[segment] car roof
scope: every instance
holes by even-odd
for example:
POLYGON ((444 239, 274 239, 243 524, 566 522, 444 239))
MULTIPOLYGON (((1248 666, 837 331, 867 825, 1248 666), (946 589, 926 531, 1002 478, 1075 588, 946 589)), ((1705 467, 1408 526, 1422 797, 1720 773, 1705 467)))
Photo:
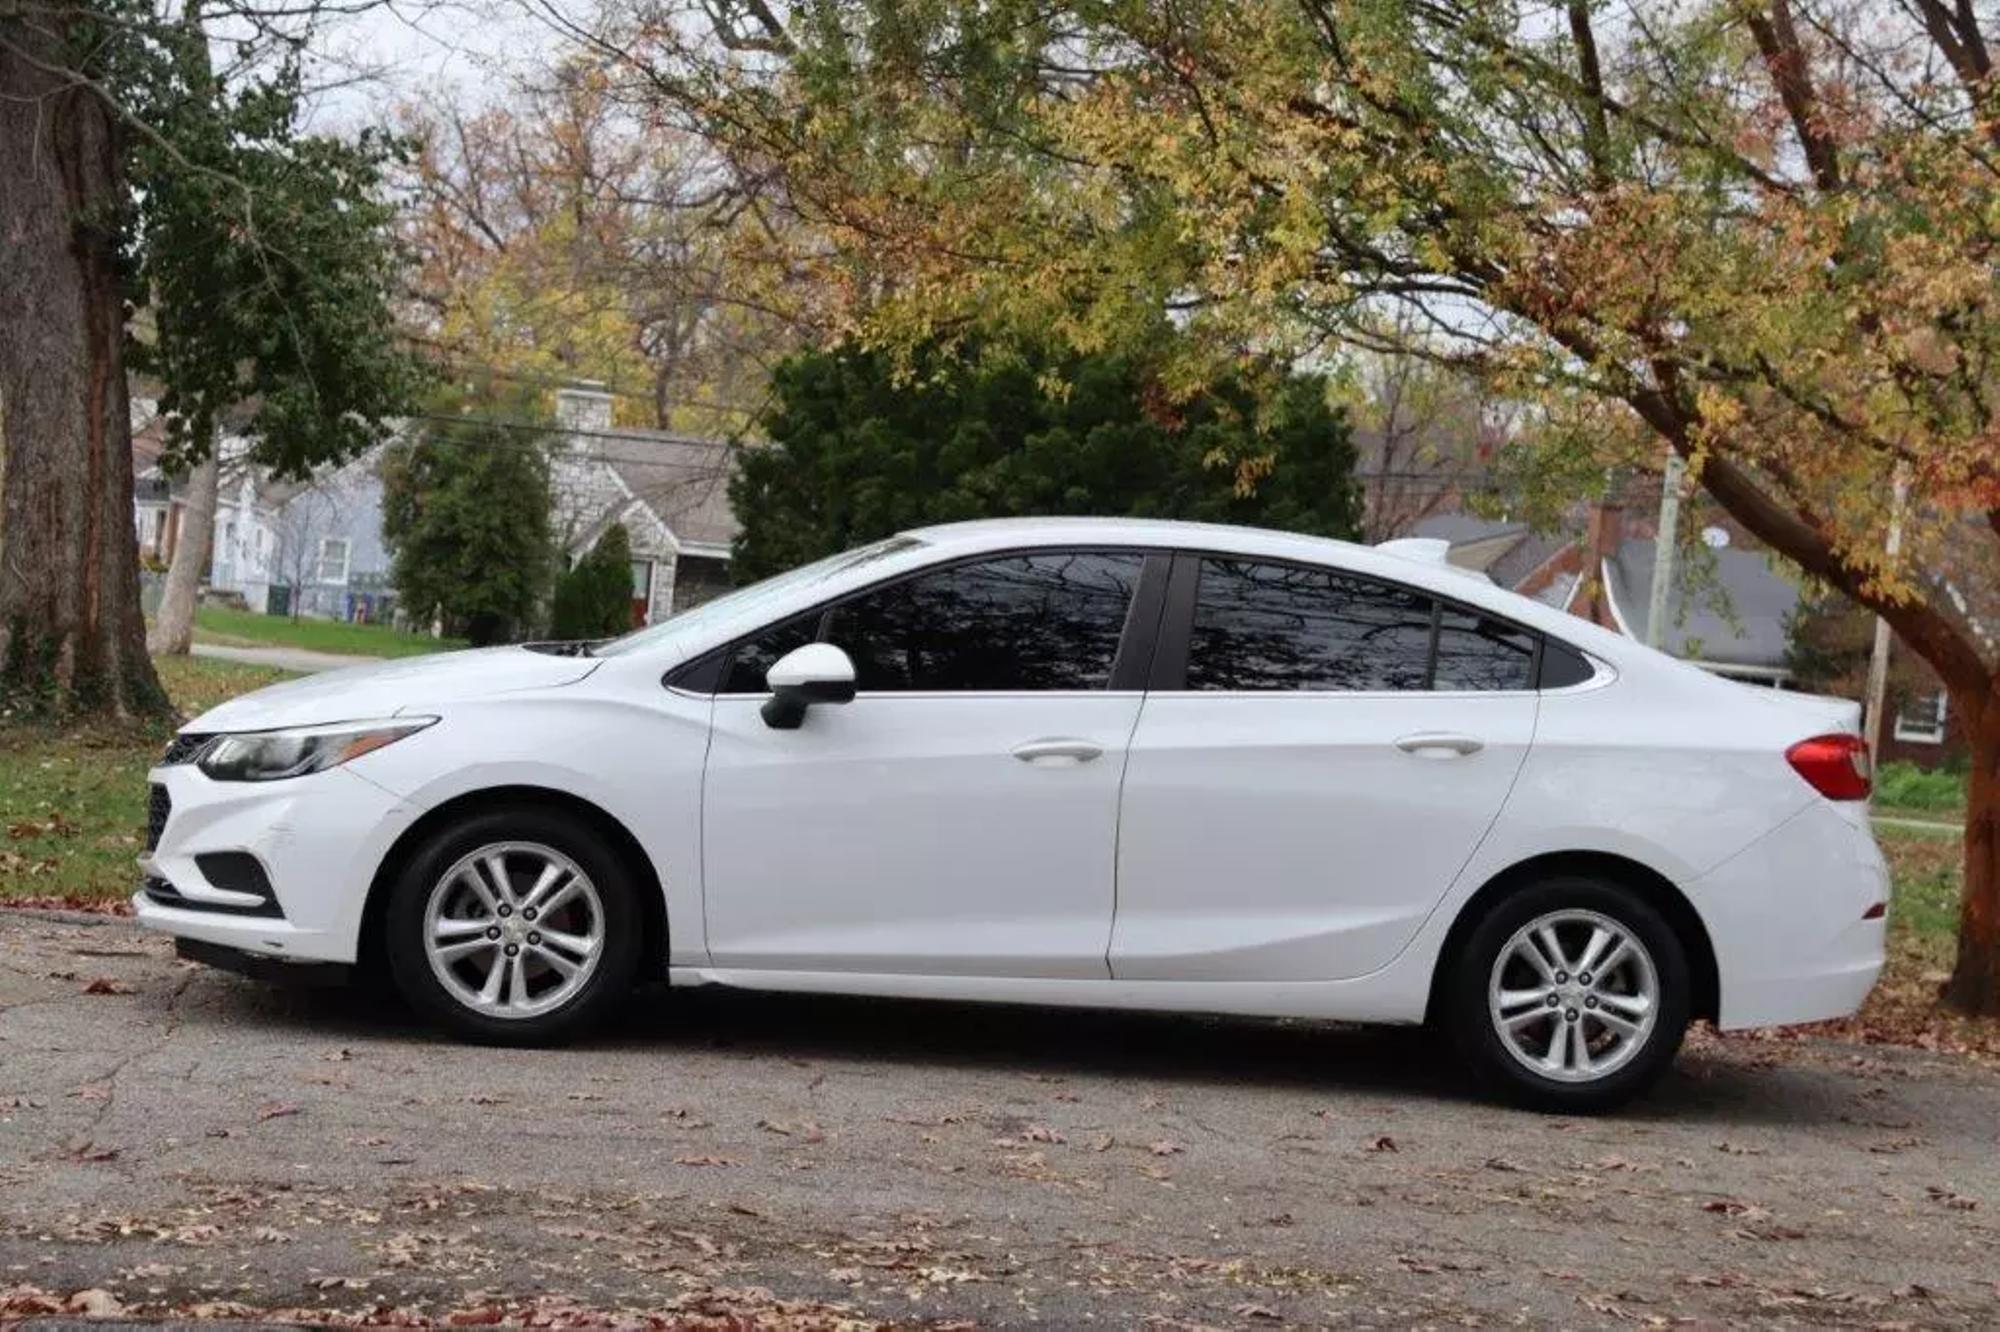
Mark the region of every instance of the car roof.
POLYGON ((1050 516, 970 520, 913 529, 904 534, 938 548, 986 549, 1010 543, 1025 545, 1092 543, 1120 545, 1253 550, 1273 554, 1284 548, 1296 548, 1303 557, 1331 558, 1367 551, 1368 547, 1331 538, 1245 526, 1163 519, 1072 516, 1050 516))

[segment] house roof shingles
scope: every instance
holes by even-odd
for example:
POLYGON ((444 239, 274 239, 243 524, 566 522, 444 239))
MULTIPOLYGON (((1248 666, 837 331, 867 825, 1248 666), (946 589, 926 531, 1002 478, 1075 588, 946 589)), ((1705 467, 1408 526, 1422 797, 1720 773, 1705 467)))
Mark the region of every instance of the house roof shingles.
POLYGON ((1452 563, 1484 572, 1499 586, 1512 589, 1565 543, 1539 534, 1523 522, 1492 520, 1461 512, 1431 514, 1417 521, 1409 531, 1412 536, 1447 540, 1452 546, 1452 563))
MULTIPOLYGON (((1788 620, 1799 599, 1799 589, 1773 568, 1769 556, 1760 551, 1726 547, 1683 557, 1682 576, 1677 578, 1671 617, 1660 646, 1678 656, 1723 665, 1782 669, 1786 658, 1788 620), (1712 569, 1701 569, 1701 563, 1713 559, 1712 569)), ((1622 628, 1643 642, 1647 635, 1655 548, 1652 539, 1627 539, 1605 563, 1606 580, 1622 628)))
POLYGON ((740 530, 728 500, 728 483, 733 466, 732 447, 728 442, 633 430, 593 440, 592 454, 610 466, 638 499, 645 503, 682 543, 727 548, 740 530))

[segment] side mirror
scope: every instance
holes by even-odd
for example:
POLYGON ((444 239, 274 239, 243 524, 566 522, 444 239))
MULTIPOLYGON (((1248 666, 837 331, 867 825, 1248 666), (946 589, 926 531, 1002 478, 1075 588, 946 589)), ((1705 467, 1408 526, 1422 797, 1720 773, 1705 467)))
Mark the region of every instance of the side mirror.
POLYGON ((851 659, 842 649, 829 643, 817 642, 801 646, 779 659, 766 673, 772 696, 762 706, 761 717, 773 729, 796 729, 801 725, 809 707, 815 704, 845 704, 856 695, 855 669, 851 659))

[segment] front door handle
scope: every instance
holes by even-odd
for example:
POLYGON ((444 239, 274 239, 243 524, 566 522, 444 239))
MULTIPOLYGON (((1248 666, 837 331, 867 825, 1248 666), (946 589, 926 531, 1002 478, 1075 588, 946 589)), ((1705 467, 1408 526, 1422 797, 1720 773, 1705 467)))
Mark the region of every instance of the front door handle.
POLYGON ((1017 758, 1038 767, 1073 767, 1100 757, 1103 752, 1102 746, 1090 741, 1076 738, 1047 738, 1026 742, 1016 747, 1010 752, 1017 758))
POLYGON ((1400 737, 1395 741, 1396 747, 1407 753, 1423 758, 1442 758, 1468 756, 1483 750, 1483 741, 1477 737, 1459 733, 1435 732, 1420 732, 1400 737))

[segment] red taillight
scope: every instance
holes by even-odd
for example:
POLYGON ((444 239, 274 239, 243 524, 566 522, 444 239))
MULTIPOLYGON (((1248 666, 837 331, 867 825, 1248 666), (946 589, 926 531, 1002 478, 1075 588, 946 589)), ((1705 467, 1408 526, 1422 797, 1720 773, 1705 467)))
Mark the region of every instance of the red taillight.
POLYGON ((1793 768, 1822 795, 1832 800, 1866 800, 1871 792, 1871 764, 1866 743, 1861 737, 1850 734, 1829 734, 1800 741, 1786 750, 1786 758, 1793 768))

